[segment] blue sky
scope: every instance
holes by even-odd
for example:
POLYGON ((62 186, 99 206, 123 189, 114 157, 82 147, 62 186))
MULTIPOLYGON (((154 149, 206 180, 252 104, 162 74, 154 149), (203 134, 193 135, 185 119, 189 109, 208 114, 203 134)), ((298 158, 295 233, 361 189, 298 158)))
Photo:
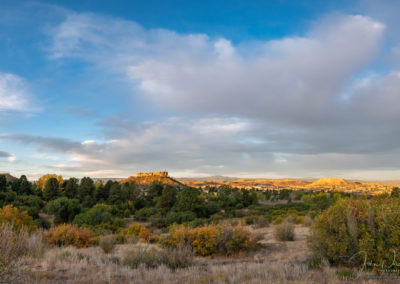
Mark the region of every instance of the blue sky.
POLYGON ((398 33, 400 5, 393 1, 74 1, 5 1, 0 2, 0 171, 35 178, 46 173, 57 173, 65 176, 124 177, 139 171, 168 170, 175 176, 202 176, 217 174, 247 177, 313 177, 332 176, 367 179, 397 179, 400 175, 400 150, 398 146, 400 110, 396 107, 400 101, 400 39, 398 33))

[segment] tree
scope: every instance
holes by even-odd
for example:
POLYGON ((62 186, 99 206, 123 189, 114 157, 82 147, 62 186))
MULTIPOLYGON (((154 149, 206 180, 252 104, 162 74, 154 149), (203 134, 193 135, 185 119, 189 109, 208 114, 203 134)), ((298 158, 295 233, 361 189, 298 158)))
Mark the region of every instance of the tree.
POLYGON ((52 200, 58 197, 59 193, 59 183, 57 179, 55 178, 52 178, 48 179, 45 185, 43 195, 44 199, 48 201, 52 200))
POLYGON ((61 185, 65 182, 64 181, 62 177, 63 176, 58 176, 55 174, 47 174, 43 176, 39 178, 40 179, 36 182, 36 186, 42 190, 44 190, 45 186, 47 182, 50 178, 56 178, 58 182, 59 185, 61 185))
POLYGON ((0 192, 4 192, 7 191, 7 180, 5 175, 0 175, 0 192))
POLYGON ((22 175, 19 180, 19 188, 17 192, 19 194, 24 195, 28 195, 33 194, 32 188, 32 184, 28 181, 26 176, 24 175, 22 175))
POLYGON ((400 188, 398 187, 393 187, 391 194, 391 197, 399 198, 400 196, 400 188))
POLYGON ((72 222, 75 217, 75 216, 79 214, 81 210, 79 202, 77 199, 70 199, 66 197, 60 197, 48 203, 45 208, 45 212, 49 214, 55 215, 54 223, 57 224, 72 222))
POLYGON ((95 189, 93 180, 89 177, 84 177, 81 181, 81 182, 78 189, 78 199, 82 202, 84 206, 90 207, 92 202, 93 202, 94 191, 95 189))
POLYGON ((121 188, 120 184, 116 183, 111 186, 109 197, 109 203, 112 204, 118 204, 123 202, 125 200, 122 200, 122 195, 121 188))
POLYGON ((200 193, 198 189, 189 187, 185 187, 182 192, 179 193, 178 198, 177 205, 177 209, 180 211, 190 211, 195 212, 199 207, 203 205, 203 199, 200 198, 200 193))
POLYGON ((70 178, 70 179, 66 181, 65 186, 64 193, 66 197, 71 198, 75 198, 77 195, 78 189, 79 187, 78 183, 78 179, 74 178, 70 178))
POLYGON ((160 207, 168 210, 172 208, 175 205, 176 201, 177 192, 176 188, 170 185, 166 185, 162 192, 162 194, 160 200, 160 207))
POLYGON ((163 186, 159 183, 155 181, 150 186, 147 191, 146 198, 147 200, 151 202, 155 198, 161 196, 163 190, 163 186))

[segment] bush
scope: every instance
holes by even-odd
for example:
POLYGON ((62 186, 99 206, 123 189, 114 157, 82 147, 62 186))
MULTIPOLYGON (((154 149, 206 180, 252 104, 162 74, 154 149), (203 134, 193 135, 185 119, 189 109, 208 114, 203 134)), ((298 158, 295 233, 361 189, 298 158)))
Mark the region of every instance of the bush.
POLYGON ((150 217, 159 213, 159 212, 157 208, 143 208, 135 212, 134 216, 135 218, 136 219, 140 221, 145 221, 150 217))
POLYGON ((0 209, 0 224, 8 223, 13 225, 13 229, 17 231, 21 230, 23 228, 27 229, 30 232, 34 231, 37 227, 34 224, 31 216, 28 215, 26 211, 20 211, 16 208, 11 205, 8 205, 0 209))
POLYGON ((294 225, 290 223, 286 222, 280 224, 275 227, 275 233, 274 231, 275 237, 278 241, 294 241, 295 237, 294 230, 294 225))
POLYGON ((79 200, 75 199, 70 199, 66 197, 61 197, 51 201, 46 205, 45 210, 48 214, 51 214, 55 216, 54 223, 57 224, 72 222, 75 216, 80 213, 81 209, 79 204, 79 200))
POLYGON ((98 233, 111 232, 115 232, 120 228, 125 226, 125 222, 123 219, 116 217, 112 214, 112 207, 107 205, 101 204, 97 204, 92 208, 83 213, 77 215, 74 219, 73 223, 81 227, 82 226, 87 227, 94 231, 98 233))
POLYGON ((257 216, 253 215, 251 216, 247 216, 245 219, 246 224, 248 225, 252 225, 257 228, 261 228, 269 226, 269 222, 268 218, 267 218, 263 216, 257 216))
POLYGON ((99 245, 105 254, 106 252, 107 254, 112 252, 114 248, 115 243, 115 239, 113 235, 107 235, 105 236, 101 236, 99 241, 99 245))
POLYGON ((85 228, 81 229, 73 225, 67 224, 63 224, 56 227, 50 229, 47 234, 47 240, 51 245, 62 246, 67 246, 71 245, 75 246, 79 248, 91 246, 91 240, 92 234, 89 230, 85 228))
POLYGON ((257 240, 249 231, 239 226, 234 227, 226 226, 220 226, 208 225, 210 226, 199 227, 192 229, 182 226, 175 226, 170 229, 169 234, 163 241, 162 244, 167 247, 175 247, 177 248, 188 247, 192 248, 195 253, 202 256, 214 255, 215 254, 231 255, 236 253, 253 249, 256 247, 257 240))
POLYGON ((5 223, 0 225, 0 283, 17 283, 21 282, 21 272, 18 268, 17 264, 22 257, 29 255, 33 257, 38 257, 43 254, 44 246, 42 240, 42 231, 37 231, 33 233, 29 233, 29 230, 23 226, 16 230, 13 228, 12 224, 5 223))
MULTIPOLYGON (((381 269, 368 263, 379 264, 384 263, 389 265, 394 262, 395 257, 400 253, 399 249, 400 237, 400 204, 397 198, 382 197, 375 197, 371 200, 359 199, 341 199, 333 206, 316 218, 315 222, 308 240, 310 247, 316 256, 327 259, 331 264, 349 266, 355 266, 359 267, 365 263, 366 258, 368 261, 366 269, 381 269)), ((392 269, 389 266, 384 268, 392 269)))
POLYGON ((153 248, 137 248, 132 250, 128 250, 125 254, 123 258, 123 264, 130 267, 134 269, 142 265, 148 268, 154 268, 159 266, 164 265, 171 269, 185 268, 194 265, 194 260, 193 255, 190 249, 186 248, 178 248, 172 249, 160 250, 153 248))

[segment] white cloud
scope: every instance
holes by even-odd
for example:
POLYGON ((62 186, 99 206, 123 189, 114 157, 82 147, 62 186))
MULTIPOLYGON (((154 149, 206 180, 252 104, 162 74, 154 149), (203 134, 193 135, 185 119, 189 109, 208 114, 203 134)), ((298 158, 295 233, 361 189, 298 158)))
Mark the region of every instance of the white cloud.
POLYGON ((282 172, 294 176, 308 173, 318 175, 321 168, 325 173, 343 174, 342 170, 354 173, 388 171, 394 173, 400 159, 398 122, 400 118, 399 102, 400 78, 395 67, 387 73, 372 72, 370 66, 379 52, 385 35, 386 26, 380 21, 361 15, 335 15, 317 20, 303 36, 289 36, 281 39, 234 44, 226 37, 212 38, 204 34, 182 34, 162 29, 145 29, 134 22, 91 14, 70 13, 63 23, 53 29, 50 57, 56 60, 80 59, 89 62, 104 72, 112 72, 132 83, 132 95, 140 95, 151 103, 174 112, 176 117, 162 121, 140 124, 117 117, 106 121, 102 125, 107 141, 91 141, 77 142, 31 137, 33 143, 52 150, 68 153, 72 160, 70 164, 58 168, 68 171, 82 171, 94 174, 129 174, 138 170, 168 169, 176 172, 207 173, 233 174, 250 173, 277 176, 282 172))
POLYGON ((0 111, 26 111, 32 109, 30 101, 30 94, 28 90, 27 84, 24 79, 16 75, 8 73, 0 73, 0 111))

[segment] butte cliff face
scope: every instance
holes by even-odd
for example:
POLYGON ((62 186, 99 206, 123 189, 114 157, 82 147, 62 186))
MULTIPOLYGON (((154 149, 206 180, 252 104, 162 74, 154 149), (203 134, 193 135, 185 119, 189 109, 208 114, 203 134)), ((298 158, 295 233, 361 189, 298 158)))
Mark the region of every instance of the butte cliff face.
POLYGON ((178 186, 182 186, 182 183, 179 182, 172 178, 168 176, 168 172, 164 171, 162 172, 157 172, 141 173, 137 173, 136 176, 131 176, 126 179, 122 180, 121 183, 131 182, 135 182, 137 185, 146 186, 152 184, 153 182, 157 182, 166 185, 178 186))

